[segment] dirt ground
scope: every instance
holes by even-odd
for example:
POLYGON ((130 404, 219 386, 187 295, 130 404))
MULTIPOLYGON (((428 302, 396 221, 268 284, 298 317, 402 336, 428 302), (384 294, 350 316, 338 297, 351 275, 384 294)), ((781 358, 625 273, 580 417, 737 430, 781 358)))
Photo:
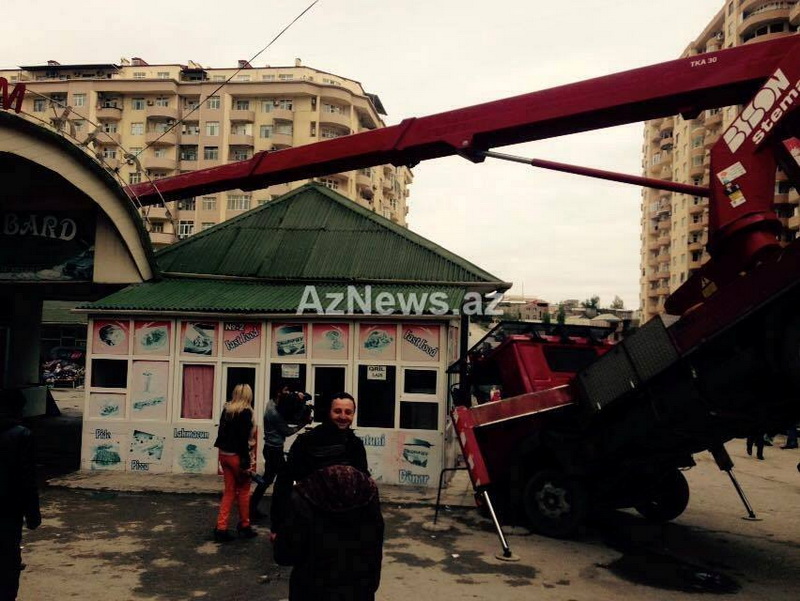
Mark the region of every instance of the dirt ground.
MULTIPOLYGON (((796 468, 800 452, 767 447, 765 462, 744 455, 744 441, 733 441, 727 446, 737 465, 735 470, 761 521, 743 521, 744 511, 726 475, 719 472, 709 455, 697 456, 698 466, 686 473, 693 493, 688 510, 673 523, 656 527, 632 512, 618 512, 590 527, 578 541, 559 541, 534 535, 508 537, 518 563, 501 562, 494 557, 500 549, 490 523, 469 508, 449 509, 443 513, 442 522, 452 527, 448 532, 432 534, 421 527, 432 518, 433 507, 385 503, 383 509, 387 523, 382 582, 377 598, 384 601, 477 599, 519 601, 706 600, 722 595, 742 600, 796 601, 800 559, 800 475, 796 468)), ((218 546, 211 539, 218 495, 123 493, 45 487, 42 492, 44 522, 40 530, 24 533, 24 570, 20 595, 21 601, 59 601, 76 597, 83 601, 278 600, 288 597, 288 569, 274 566, 265 536, 218 546)), ((42 466, 57 473, 71 468, 64 458, 55 468, 42 466)), ((61 429, 70 423, 70 409, 61 418, 61 429)), ((39 431, 56 432, 52 425, 38 424, 39 431)))

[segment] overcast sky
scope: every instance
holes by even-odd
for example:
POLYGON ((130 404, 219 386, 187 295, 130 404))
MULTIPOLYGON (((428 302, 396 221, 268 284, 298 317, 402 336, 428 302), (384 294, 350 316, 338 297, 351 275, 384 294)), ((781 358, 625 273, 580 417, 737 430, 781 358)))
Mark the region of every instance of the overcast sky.
MULTIPOLYGON (((379 95, 388 112, 387 123, 521 94, 677 58, 722 6, 724 0, 575 0, 568 2, 533 0, 496 0, 480 3, 457 0, 321 0, 254 64, 291 65, 298 56, 306 65, 360 81, 366 90, 379 95)), ((605 306, 618 294, 629 308, 638 308, 640 191, 637 187, 545 171, 494 160, 476 166, 458 157, 425 162, 415 167, 408 220, 410 228, 516 286, 510 292, 536 296, 554 302, 568 298, 584 299, 597 294, 605 306)), ((5 0, 3 14, 5 33, 0 39, 0 67, 13 67, 55 59, 63 64, 87 62, 118 62, 121 57, 140 56, 152 64, 196 61, 208 67, 228 67, 254 55, 313 0, 238 0, 234 2, 139 0, 129 5, 97 0, 82 0, 75 11, 54 0, 5 0)), ((640 175, 642 123, 505 148, 505 152, 640 175)))

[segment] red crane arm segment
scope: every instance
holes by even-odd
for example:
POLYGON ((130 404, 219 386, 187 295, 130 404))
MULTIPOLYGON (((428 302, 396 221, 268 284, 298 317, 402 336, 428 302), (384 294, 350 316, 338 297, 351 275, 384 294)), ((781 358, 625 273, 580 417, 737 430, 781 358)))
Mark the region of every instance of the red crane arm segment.
POLYGON ((128 192, 143 204, 159 203, 159 191, 166 201, 235 188, 255 189, 275 184, 382 164, 411 165, 424 160, 546 138, 682 113, 694 113, 704 109, 745 102, 774 71, 776 65, 789 54, 800 55, 800 39, 794 35, 779 39, 672 61, 518 96, 404 121, 397 125, 285 150, 259 153, 250 160, 131 186, 128 192))

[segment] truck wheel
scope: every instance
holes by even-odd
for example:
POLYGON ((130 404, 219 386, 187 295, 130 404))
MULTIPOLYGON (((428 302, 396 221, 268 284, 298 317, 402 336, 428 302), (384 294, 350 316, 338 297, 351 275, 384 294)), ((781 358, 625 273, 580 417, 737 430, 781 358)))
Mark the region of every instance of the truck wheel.
POLYGON ((636 511, 648 520, 656 522, 665 522, 675 519, 683 513, 688 504, 690 493, 688 483, 683 473, 678 470, 670 470, 655 482, 647 493, 648 498, 635 506, 636 511))
POLYGON ((522 503, 526 517, 534 530, 544 535, 556 538, 567 538, 576 534, 586 517, 588 508, 587 492, 581 481, 556 470, 543 470, 534 474, 527 482, 522 492, 522 503))

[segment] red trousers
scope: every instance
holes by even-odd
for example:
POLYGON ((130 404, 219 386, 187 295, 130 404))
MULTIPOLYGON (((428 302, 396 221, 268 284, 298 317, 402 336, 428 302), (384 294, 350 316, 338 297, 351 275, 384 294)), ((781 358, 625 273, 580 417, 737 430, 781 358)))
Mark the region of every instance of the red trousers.
POLYGON ((224 490, 218 515, 216 529, 226 531, 231 510, 235 500, 237 501, 240 521, 238 527, 243 528, 250 526, 249 504, 250 498, 250 485, 251 481, 249 473, 240 470, 240 458, 236 455, 229 455, 220 453, 219 458, 223 473, 224 483, 224 490))

